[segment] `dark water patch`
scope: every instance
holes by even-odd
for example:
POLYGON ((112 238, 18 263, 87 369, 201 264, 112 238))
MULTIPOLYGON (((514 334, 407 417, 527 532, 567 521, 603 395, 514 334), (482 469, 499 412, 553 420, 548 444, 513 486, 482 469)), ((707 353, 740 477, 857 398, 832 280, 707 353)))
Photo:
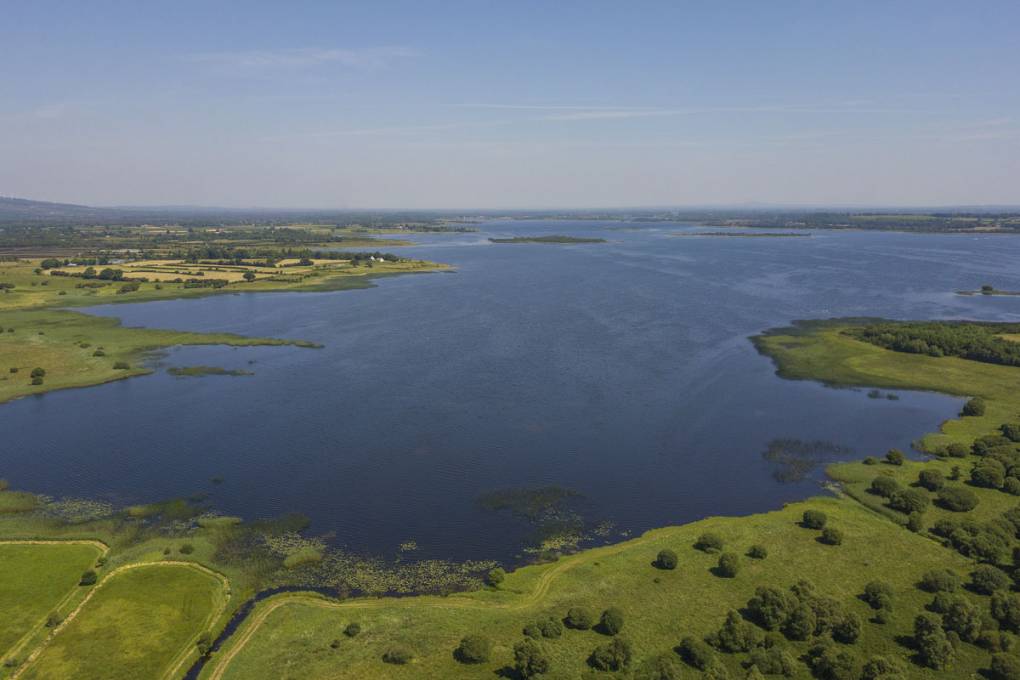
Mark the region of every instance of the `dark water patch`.
POLYGON ((820 440, 807 441, 785 438, 771 441, 762 455, 765 460, 775 465, 772 475, 777 482, 783 483, 800 482, 816 471, 821 465, 834 460, 852 458, 856 454, 852 449, 832 442, 820 440))

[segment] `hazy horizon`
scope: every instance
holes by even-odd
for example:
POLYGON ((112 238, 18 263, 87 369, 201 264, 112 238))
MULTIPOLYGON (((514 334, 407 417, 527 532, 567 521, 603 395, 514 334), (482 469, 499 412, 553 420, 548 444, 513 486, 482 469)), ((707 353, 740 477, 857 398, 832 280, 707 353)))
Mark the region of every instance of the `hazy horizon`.
POLYGON ((972 6, 943 1, 838 5, 796 2, 648 3, 638 4, 525 2, 512 4, 379 2, 368 5, 245 3, 243 13, 190 0, 156 8, 104 1, 78 5, 44 1, 9 7, 0 34, 7 51, 0 65, 0 195, 94 206, 177 206, 243 209, 396 210, 553 210, 778 206, 938 207, 1020 205, 1020 98, 1013 30, 1020 21, 1020 5, 999 0, 972 6))

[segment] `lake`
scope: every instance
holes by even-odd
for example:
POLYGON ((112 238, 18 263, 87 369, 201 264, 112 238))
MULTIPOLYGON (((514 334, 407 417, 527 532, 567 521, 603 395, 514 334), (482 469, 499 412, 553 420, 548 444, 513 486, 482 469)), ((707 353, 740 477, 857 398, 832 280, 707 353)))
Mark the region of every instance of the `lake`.
POLYGON ((418 245, 393 252, 453 264, 457 272, 385 278, 373 289, 327 293, 246 294, 93 308, 92 313, 121 317, 127 325, 297 338, 324 344, 324 349, 199 347, 172 350, 158 359, 161 370, 152 375, 86 389, 52 393, 0 406, 4 458, 0 473, 18 487, 56 496, 99 497, 126 504, 205 492, 216 510, 253 519, 297 510, 312 518, 311 530, 355 551, 393 556, 402 542, 415 541, 419 557, 516 560, 536 528, 520 517, 479 507, 478 496, 497 489, 560 486, 580 494, 569 506, 590 528, 603 523, 598 542, 711 515, 759 512, 820 491, 820 467, 798 481, 779 482, 762 454, 774 439, 821 440, 842 448, 820 453, 819 461, 902 448, 958 411, 962 400, 936 394, 897 392, 898 401, 776 378, 771 361, 757 354, 747 336, 797 319, 838 316, 1018 320, 1020 298, 960 297, 953 292, 990 283, 1002 289, 1020 290, 1020 238, 856 232, 813 232, 809 238, 676 237, 694 226, 577 221, 492 221, 478 233, 412 235, 418 245), (487 237, 560 233, 610 241, 591 245, 491 245, 487 237), (251 377, 175 378, 161 368, 199 364, 253 370, 251 377))

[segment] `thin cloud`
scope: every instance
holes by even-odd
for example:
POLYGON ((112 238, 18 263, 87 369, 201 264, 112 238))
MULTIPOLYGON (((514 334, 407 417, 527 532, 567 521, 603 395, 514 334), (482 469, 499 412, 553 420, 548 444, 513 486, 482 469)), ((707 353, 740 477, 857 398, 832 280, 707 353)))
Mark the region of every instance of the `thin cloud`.
POLYGON ((418 56, 418 52, 412 48, 396 46, 362 48, 298 48, 267 50, 251 50, 199 53, 190 55, 187 60, 195 63, 206 64, 221 68, 244 70, 311 67, 330 64, 359 68, 376 68, 386 66, 395 61, 418 56))

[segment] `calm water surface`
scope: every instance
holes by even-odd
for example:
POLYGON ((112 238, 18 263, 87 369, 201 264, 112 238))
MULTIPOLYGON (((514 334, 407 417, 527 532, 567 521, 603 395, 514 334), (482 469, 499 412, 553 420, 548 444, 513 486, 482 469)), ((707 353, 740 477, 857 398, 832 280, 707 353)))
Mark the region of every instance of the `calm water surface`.
POLYGON ((610 520, 623 532, 705 517, 765 510, 817 491, 820 472, 798 483, 777 483, 761 454, 774 438, 825 439, 863 456, 901 447, 957 412, 960 400, 933 394, 900 392, 900 400, 870 399, 864 390, 838 390, 777 379, 770 361, 758 355, 746 337, 794 319, 867 315, 901 318, 970 318, 1018 320, 1020 298, 955 297, 953 290, 988 284, 1020 290, 1020 238, 820 231, 807 238, 680 238, 671 234, 692 229, 683 225, 496 221, 475 234, 415 236, 420 245, 398 252, 454 264, 458 272, 389 278, 370 290, 330 293, 250 294, 94 308, 132 325, 306 339, 325 344, 325 349, 212 347, 175 349, 159 360, 162 366, 207 364, 255 370, 254 377, 173 378, 163 373, 92 388, 48 394, 0 406, 0 429, 4 434, 2 474, 18 486, 58 496, 98 496, 125 503, 207 492, 216 509, 252 518, 299 510, 313 518, 312 530, 355 550, 391 555, 402 541, 415 540, 421 557, 513 559, 532 530, 519 519, 478 509, 478 494, 505 487, 563 486, 584 494, 578 508, 589 521, 610 520), (490 245, 487 237, 540 233, 602 236, 607 245, 490 245))

